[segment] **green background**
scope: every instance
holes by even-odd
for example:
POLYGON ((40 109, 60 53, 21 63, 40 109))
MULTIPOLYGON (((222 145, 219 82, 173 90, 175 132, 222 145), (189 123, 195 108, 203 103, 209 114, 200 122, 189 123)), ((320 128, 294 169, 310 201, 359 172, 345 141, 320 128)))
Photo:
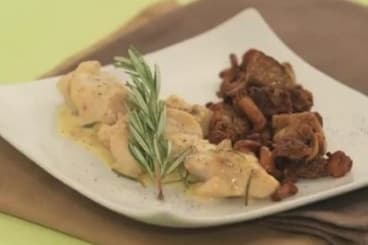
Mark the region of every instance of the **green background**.
MULTIPOLYGON (((150 4, 158 2, 157 0, 55 0, 0 0, 0 82, 4 82, 25 81, 33 79, 57 65, 60 61, 81 50, 93 44, 119 28, 125 22, 135 15, 143 8, 150 4)), ((179 2, 184 3, 189 2, 189 0, 180 0, 179 2)))
MULTIPOLYGON (((100 40, 110 33, 118 29, 124 23, 134 16, 143 8, 159 0, 64 0, 60 1, 42 0, 0 0, 0 83, 5 83, 31 80, 52 68, 64 59, 100 40)), ((88 243, 70 237, 58 232, 0 213, 0 244, 9 245, 84 245, 88 243)), ((368 4, 368 0, 358 0, 364 4, 368 4)), ((181 3, 186 3, 192 0, 180 0, 181 3)))

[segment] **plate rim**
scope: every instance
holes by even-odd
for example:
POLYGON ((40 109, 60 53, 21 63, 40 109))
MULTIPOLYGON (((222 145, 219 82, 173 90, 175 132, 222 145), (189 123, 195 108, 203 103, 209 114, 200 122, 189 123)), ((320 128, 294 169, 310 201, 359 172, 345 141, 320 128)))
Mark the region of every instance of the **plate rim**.
MULTIPOLYGON (((14 147, 37 165, 67 186, 96 203, 117 213, 143 222, 160 226, 187 228, 195 228, 215 226, 241 222, 274 214, 323 200, 349 192, 363 187, 368 185, 368 180, 361 179, 348 183, 342 185, 335 189, 322 190, 316 194, 312 194, 296 198, 290 203, 283 205, 269 206, 269 205, 255 209, 250 212, 225 214, 220 216, 199 216, 201 217, 179 215, 171 210, 157 207, 149 210, 142 210, 138 211, 124 206, 117 203, 107 201, 98 195, 94 194, 93 190, 84 187, 72 178, 69 178, 60 172, 41 161, 37 161, 38 157, 30 153, 4 132, 0 129, 0 136, 2 137, 14 147), (158 220, 169 220, 172 222, 155 222, 158 220)), ((334 83, 338 84, 351 91, 366 96, 361 92, 352 88, 324 73, 303 59, 284 43, 282 40, 267 23, 259 12, 253 8, 247 8, 216 26, 200 34, 171 45, 159 50, 147 54, 144 56, 150 56, 172 47, 207 34, 207 33, 219 28, 233 19, 245 14, 250 13, 256 14, 263 22, 277 39, 296 56, 312 69, 331 79, 334 83)), ((58 79, 61 76, 57 76, 24 83, 10 84, 6 84, 1 86, 21 86, 28 85, 33 82, 40 83, 50 80, 58 79)))

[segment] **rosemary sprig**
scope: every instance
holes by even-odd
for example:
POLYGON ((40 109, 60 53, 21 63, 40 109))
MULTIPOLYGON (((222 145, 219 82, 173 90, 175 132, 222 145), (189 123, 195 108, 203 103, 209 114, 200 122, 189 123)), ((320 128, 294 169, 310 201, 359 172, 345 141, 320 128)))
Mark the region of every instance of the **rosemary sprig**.
POLYGON ((171 145, 165 135, 166 113, 166 107, 164 101, 159 99, 160 89, 160 77, 159 68, 155 65, 153 73, 141 55, 135 48, 130 48, 128 51, 129 58, 116 57, 114 64, 117 67, 122 68, 130 75, 131 80, 127 85, 130 91, 129 102, 130 106, 129 121, 128 125, 130 134, 129 139, 129 149, 131 153, 137 161, 149 175, 152 180, 156 185, 157 191, 157 199, 164 200, 162 185, 164 177, 173 172, 183 161, 190 150, 186 150, 175 156, 171 155, 171 145))

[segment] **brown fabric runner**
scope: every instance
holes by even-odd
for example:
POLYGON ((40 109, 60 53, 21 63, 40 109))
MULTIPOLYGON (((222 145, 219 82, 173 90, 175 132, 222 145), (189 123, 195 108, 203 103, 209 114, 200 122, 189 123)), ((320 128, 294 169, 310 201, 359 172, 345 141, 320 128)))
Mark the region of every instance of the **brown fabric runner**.
POLYGON ((170 14, 141 28, 137 31, 122 35, 117 39, 102 46, 90 54, 71 63, 49 75, 62 74, 75 68, 80 61, 88 59, 97 59, 106 64, 111 63, 112 58, 118 54, 124 55, 129 45, 133 44, 144 52, 151 52, 194 36, 217 25, 248 7, 254 7, 261 12, 265 19, 286 44, 307 61, 326 73, 361 91, 368 92, 368 86, 366 69, 368 50, 366 43, 368 34, 367 21, 368 8, 362 7, 353 3, 339 0, 279 0, 275 1, 265 0, 230 0, 226 1, 216 0, 202 0, 183 9, 170 14))
MULTIPOLYGON (((211 28, 247 7, 256 7, 263 15, 279 36, 294 50, 313 65, 351 86, 368 94, 368 71, 366 67, 368 63, 368 10, 348 2, 333 0, 281 0, 277 1, 257 0, 203 0, 176 11, 160 19, 153 21, 137 30, 121 36, 105 44, 101 44, 98 49, 54 71, 54 74, 61 74, 74 68, 81 60, 96 59, 108 64, 114 56, 124 54, 131 43, 147 53, 185 39, 211 28)), ((225 242, 231 244, 325 244, 324 242, 313 237, 300 234, 277 232, 262 225, 251 222, 216 228, 192 230, 171 229, 149 226, 133 221, 101 207, 62 184, 42 170, 3 140, 0 141, 0 210, 56 229, 95 243, 111 245, 118 244, 221 244, 225 242)), ((301 218, 305 217, 308 221, 302 220, 302 226, 293 227, 287 223, 287 217, 278 216, 268 221, 263 221, 268 225, 276 224, 285 229, 305 232, 319 236, 335 244, 364 244, 364 236, 351 235, 350 230, 346 237, 342 229, 339 237, 334 236, 335 231, 331 225, 347 217, 351 218, 348 211, 344 216, 336 216, 333 209, 342 210, 334 204, 345 197, 325 202, 324 209, 317 205, 307 207, 285 214, 301 218), (311 217, 322 225, 328 222, 328 226, 315 229, 310 225, 311 217), (334 214, 327 219, 324 210, 334 214)), ((368 198, 364 189, 351 195, 362 197, 360 201, 367 207, 368 198)), ((300 219, 294 218, 293 224, 300 224, 300 219)), ((349 206, 345 202, 343 210, 349 210, 349 206)))

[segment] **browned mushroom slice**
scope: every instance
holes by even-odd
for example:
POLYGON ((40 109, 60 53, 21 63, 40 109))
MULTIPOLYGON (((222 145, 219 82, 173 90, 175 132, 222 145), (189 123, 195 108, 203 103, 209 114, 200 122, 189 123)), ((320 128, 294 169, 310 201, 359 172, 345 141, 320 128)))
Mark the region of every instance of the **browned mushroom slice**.
POLYGON ((293 112, 293 106, 289 91, 285 88, 269 86, 251 86, 247 88, 248 94, 259 108, 263 112, 266 117, 270 117, 275 114, 285 113, 289 113, 293 112))
POLYGON ((274 115, 272 119, 272 125, 275 131, 274 137, 275 147, 275 152, 277 156, 289 157, 294 160, 303 159, 311 160, 318 155, 323 155, 326 149, 325 142, 325 137, 319 120, 315 113, 311 112, 305 112, 302 113, 274 115))
POLYGON ((304 178, 311 179, 323 177, 328 175, 327 170, 327 160, 324 156, 319 156, 317 157, 311 161, 307 161, 303 160, 299 161, 290 161, 285 171, 287 175, 289 173, 294 175, 297 178, 304 178))
POLYGON ((319 120, 319 119, 314 112, 304 112, 302 113, 285 114, 275 115, 272 119, 272 121, 273 127, 276 131, 292 124, 302 123, 305 122, 312 126, 312 127, 316 132, 318 131, 322 131, 321 124, 319 120))
POLYGON ((319 148, 319 144, 315 135, 310 126, 303 124, 301 125, 291 125, 280 130, 274 135, 274 152, 275 157, 285 157, 293 160, 310 159, 314 158, 318 154, 319 148))
POLYGON ((284 66, 272 57, 266 55, 262 52, 255 49, 251 49, 247 51, 243 57, 242 64, 240 65, 242 70, 246 72, 246 81, 249 82, 255 83, 258 85, 272 85, 290 86, 294 85, 294 77, 289 68, 291 67, 284 66))
POLYGON ((290 96, 292 101, 293 109, 294 112, 302 112, 309 111, 313 105, 313 96, 311 92, 305 89, 302 86, 298 85, 289 89, 290 96))
POLYGON ((254 132, 246 135, 244 139, 258 142, 262 145, 272 148, 273 143, 272 140, 273 135, 271 127, 266 127, 260 132, 254 132))
POLYGON ((295 75, 290 63, 285 63, 281 64, 276 60, 260 51, 255 49, 251 49, 244 54, 241 65, 240 66, 237 59, 234 54, 230 55, 231 67, 221 72, 220 77, 222 81, 218 95, 223 98, 236 96, 240 92, 246 89, 248 85, 279 87, 287 88, 295 86, 295 75))
POLYGON ((231 106, 224 103, 219 103, 217 104, 212 104, 209 108, 213 113, 209 123, 208 139, 212 143, 218 144, 225 139, 229 139, 233 142, 235 142, 246 135, 249 131, 250 126, 247 119, 237 114, 231 106))
POLYGON ((253 127, 252 130, 254 132, 259 132, 263 130, 261 129, 264 129, 266 125, 266 119, 263 114, 257 106, 249 96, 243 96, 241 97, 236 99, 235 102, 238 108, 249 118, 251 122, 253 127))

